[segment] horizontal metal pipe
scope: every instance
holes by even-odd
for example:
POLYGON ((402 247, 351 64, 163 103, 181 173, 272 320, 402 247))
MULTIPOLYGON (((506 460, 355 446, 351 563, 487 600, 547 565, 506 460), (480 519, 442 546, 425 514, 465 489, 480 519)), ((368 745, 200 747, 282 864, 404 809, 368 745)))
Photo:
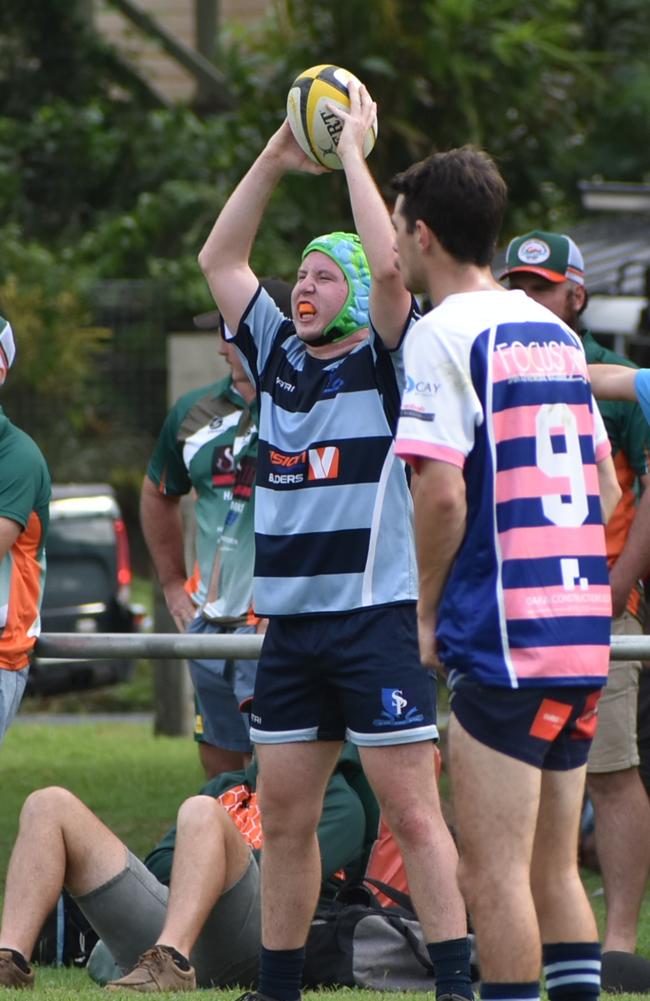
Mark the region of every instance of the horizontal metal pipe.
POLYGON ((220 658, 258 659, 264 637, 254 634, 189 635, 185 634, 126 633, 83 634, 79 633, 43 633, 38 639, 35 650, 38 659, 61 658, 90 660, 97 659, 132 658, 179 659, 220 658))
MULTIPOLYGON (((253 634, 192 635, 184 634, 124 633, 86 634, 82 633, 43 633, 37 641, 35 650, 37 658, 100 659, 129 658, 181 659, 220 658, 258 659, 264 637, 253 634)), ((612 636, 610 657, 614 660, 650 660, 650 636, 612 636)))

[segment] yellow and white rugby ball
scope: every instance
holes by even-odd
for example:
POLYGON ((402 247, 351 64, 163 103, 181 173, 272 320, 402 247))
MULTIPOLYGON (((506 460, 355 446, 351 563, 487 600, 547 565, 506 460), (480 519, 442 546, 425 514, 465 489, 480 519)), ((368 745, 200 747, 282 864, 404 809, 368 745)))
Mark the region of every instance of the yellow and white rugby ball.
MULTIPOLYGON (((360 83, 355 75, 340 67, 328 63, 308 68, 296 78, 290 88, 287 101, 287 117, 294 136, 304 153, 315 162, 330 169, 343 169, 337 153, 338 140, 342 129, 342 121, 328 109, 328 102, 348 111, 350 104, 347 86, 350 79, 360 83)), ((376 121, 368 131, 364 141, 364 156, 368 156, 375 144, 378 129, 376 121)))

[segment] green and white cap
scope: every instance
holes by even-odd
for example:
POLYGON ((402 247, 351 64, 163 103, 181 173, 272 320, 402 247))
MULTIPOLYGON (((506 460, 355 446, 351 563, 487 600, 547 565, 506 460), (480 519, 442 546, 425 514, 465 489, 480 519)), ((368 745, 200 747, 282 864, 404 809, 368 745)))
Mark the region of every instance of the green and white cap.
POLYGON ((4 317, 0 316, 0 385, 5 381, 6 375, 14 360, 16 351, 13 333, 10 323, 4 317))
POLYGON ((536 230, 512 239, 506 252, 506 269, 500 276, 501 280, 511 274, 525 272, 537 274, 554 283, 558 283, 568 280, 580 285, 585 284, 583 256, 575 243, 568 235, 536 230))
POLYGON ((317 345, 335 342, 343 339, 369 325, 369 294, 371 277, 368 262, 360 239, 356 233, 334 232, 314 238, 305 248, 302 254, 302 261, 312 251, 319 251, 330 257, 341 269, 345 275, 348 287, 348 294, 341 310, 325 329, 320 339, 310 343, 317 345))

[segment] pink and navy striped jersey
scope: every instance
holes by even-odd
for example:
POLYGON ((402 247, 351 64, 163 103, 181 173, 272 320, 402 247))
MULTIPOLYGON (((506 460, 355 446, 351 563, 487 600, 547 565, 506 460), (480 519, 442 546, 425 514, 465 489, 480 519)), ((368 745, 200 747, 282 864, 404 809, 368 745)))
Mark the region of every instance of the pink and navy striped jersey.
POLYGON ((466 533, 447 580, 438 614, 437 643, 439 656, 449 671, 468 674, 481 684, 507 687, 605 684, 608 668, 611 604, 600 501, 597 464, 611 452, 606 432, 591 392, 583 348, 577 335, 549 311, 518 291, 493 291, 452 294, 411 329, 405 347, 406 385, 398 428, 396 452, 416 467, 423 458, 453 463, 464 470, 468 508, 466 533))

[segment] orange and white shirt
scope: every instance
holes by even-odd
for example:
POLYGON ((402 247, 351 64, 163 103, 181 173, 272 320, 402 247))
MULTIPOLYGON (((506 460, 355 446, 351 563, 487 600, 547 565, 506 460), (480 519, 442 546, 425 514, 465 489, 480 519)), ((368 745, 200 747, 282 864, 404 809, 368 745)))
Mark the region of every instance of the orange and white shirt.
POLYGON ((19 670, 28 666, 30 653, 40 632, 40 612, 45 576, 45 538, 49 519, 50 477, 46 463, 38 447, 27 434, 12 424, 0 408, 0 517, 16 522, 21 526, 21 532, 7 553, 0 560, 0 670, 19 670))

